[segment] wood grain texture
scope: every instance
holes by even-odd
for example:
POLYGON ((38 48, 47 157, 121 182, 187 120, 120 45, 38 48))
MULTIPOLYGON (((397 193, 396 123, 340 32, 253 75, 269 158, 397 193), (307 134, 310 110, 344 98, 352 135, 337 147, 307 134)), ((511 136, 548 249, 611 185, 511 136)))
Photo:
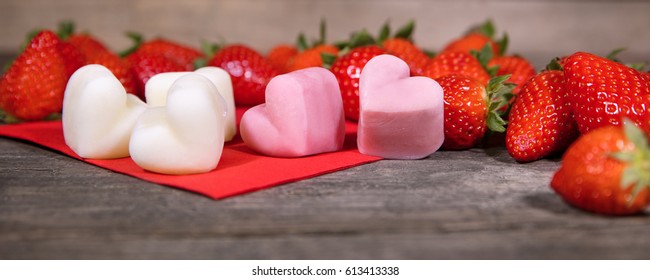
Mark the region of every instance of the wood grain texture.
POLYGON ((424 160, 410 161, 387 160, 220 201, 216 201, 191 193, 149 183, 101 169, 27 143, 0 138, 0 259, 391 259, 646 259, 650 257, 649 217, 645 215, 623 218, 612 218, 593 215, 569 207, 547 187, 551 176, 558 166, 558 160, 544 160, 529 164, 516 164, 502 148, 477 149, 461 152, 439 152, 424 160))
POLYGON ((320 17, 328 21, 330 41, 347 39, 350 32, 364 28, 376 34, 380 25, 389 19, 395 27, 413 19, 417 21, 415 39, 422 47, 437 50, 471 26, 491 17, 496 22, 499 34, 507 31, 511 39, 511 51, 531 59, 537 67, 542 67, 553 57, 570 54, 578 50, 592 52, 603 55, 616 48, 627 47, 628 51, 620 57, 626 61, 647 61, 650 57, 647 47, 650 43, 650 32, 646 32, 650 22, 647 12, 650 8, 649 1, 608 1, 588 0, 570 1, 536 0, 519 1, 511 0, 476 0, 448 1, 408 0, 404 1, 382 0, 274 0, 195 0, 191 1, 149 0, 82 1, 70 0, 47 1, 43 0, 0 0, 0 51, 13 52, 19 46, 27 32, 37 27, 56 28, 58 22, 64 19, 71 19, 77 22, 80 29, 90 31, 103 40, 114 50, 122 50, 130 46, 130 42, 124 35, 126 30, 139 31, 150 37, 163 36, 198 47, 200 40, 238 42, 246 43, 263 52, 280 43, 292 43, 300 31, 313 37, 317 36, 320 17))

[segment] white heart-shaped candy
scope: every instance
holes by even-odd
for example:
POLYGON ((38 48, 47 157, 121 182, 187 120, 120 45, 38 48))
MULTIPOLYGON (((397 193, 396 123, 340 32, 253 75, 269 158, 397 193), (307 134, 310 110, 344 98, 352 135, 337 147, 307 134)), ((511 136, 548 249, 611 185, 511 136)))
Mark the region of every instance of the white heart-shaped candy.
MULTIPOLYGON (((220 96, 224 99, 226 106, 226 114, 225 141, 230 141, 237 133, 235 117, 235 106, 233 92, 233 88, 230 76, 226 71, 220 68, 208 66, 198 69, 194 72, 202 75, 210 80, 217 89, 220 96)), ((145 86, 145 95, 148 106, 165 106, 167 101, 167 94, 171 86, 176 80, 185 75, 193 72, 169 72, 157 74, 149 79, 145 86)))
POLYGON ((127 93, 118 79, 106 67, 99 65, 87 65, 77 70, 69 80, 65 92, 63 103, 62 123, 65 141, 70 148, 81 157, 96 159, 108 159, 125 157, 129 156, 129 139, 137 118, 146 110, 147 105, 135 96, 127 93))
POLYGON ((129 146, 131 156, 135 163, 146 170, 167 174, 187 174, 208 172, 216 167, 222 154, 224 144, 225 110, 226 106, 221 98, 215 85, 207 78, 201 74, 189 73, 175 80, 169 89, 166 100, 166 106, 151 107, 143 113, 137 122, 132 134, 129 146))

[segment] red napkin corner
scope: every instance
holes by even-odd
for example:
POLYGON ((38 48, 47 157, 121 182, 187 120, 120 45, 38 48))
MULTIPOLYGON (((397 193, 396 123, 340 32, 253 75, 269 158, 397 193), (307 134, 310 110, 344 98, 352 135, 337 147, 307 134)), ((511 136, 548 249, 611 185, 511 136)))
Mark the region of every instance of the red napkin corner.
MULTIPOLYGON (((82 159, 69 148, 64 141, 61 121, 44 121, 5 125, 0 125, 0 136, 24 140, 58 151, 66 155, 103 168, 151 182, 197 193, 207 196, 213 199, 221 199, 268 188, 282 184, 301 180, 379 160, 380 158, 361 154, 357 149, 356 142, 357 124, 350 122, 346 122, 346 136, 343 150, 339 151, 298 158, 277 158, 260 155, 247 147, 238 137, 225 145, 220 161, 216 169, 207 173, 188 175, 167 175, 149 172, 144 170, 138 166, 129 158, 106 160, 82 159)), ((238 108, 237 113, 238 124, 246 108, 238 108)))

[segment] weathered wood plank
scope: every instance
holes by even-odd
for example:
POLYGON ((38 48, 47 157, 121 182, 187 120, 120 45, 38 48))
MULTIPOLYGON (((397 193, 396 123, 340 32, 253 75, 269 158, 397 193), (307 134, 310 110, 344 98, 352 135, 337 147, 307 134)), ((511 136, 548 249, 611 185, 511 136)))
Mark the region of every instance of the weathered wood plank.
POLYGON ((650 258, 650 239, 646 238, 650 219, 645 215, 615 219, 587 214, 564 204, 547 186, 551 175, 558 165, 557 160, 545 160, 529 164, 517 164, 500 148, 459 152, 439 152, 427 159, 416 161, 383 161, 222 201, 215 201, 190 193, 145 182, 98 168, 22 142, 0 138, 0 258, 184 258, 192 259, 215 258, 414 258, 418 259, 513 258, 650 258))

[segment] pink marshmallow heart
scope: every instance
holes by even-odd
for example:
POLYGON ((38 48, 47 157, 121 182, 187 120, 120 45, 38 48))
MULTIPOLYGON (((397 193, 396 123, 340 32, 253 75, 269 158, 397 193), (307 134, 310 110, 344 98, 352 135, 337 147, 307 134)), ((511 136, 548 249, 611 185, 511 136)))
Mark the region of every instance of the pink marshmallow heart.
POLYGON ((335 76, 325 68, 313 67, 277 76, 272 79, 267 86, 265 94, 266 103, 254 107, 245 112, 241 120, 240 129, 241 136, 247 146, 261 154, 277 157, 298 157, 340 150, 343 145, 345 130, 344 115, 340 90, 335 76))
POLYGON ((425 77, 410 77, 408 64, 393 55, 380 55, 370 60, 363 69, 360 78, 360 114, 357 143, 360 153, 392 159, 417 159, 426 157, 439 149, 444 139, 443 91, 440 85, 432 79, 425 77))

